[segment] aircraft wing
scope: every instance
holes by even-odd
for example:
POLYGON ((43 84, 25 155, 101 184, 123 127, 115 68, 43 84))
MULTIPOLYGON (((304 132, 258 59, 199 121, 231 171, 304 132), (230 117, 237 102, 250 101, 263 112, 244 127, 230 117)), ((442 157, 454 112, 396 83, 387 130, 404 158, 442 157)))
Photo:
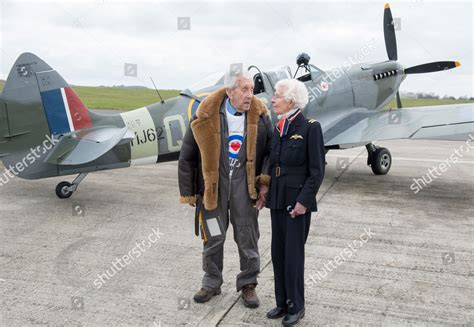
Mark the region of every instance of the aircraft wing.
POLYGON ((46 157, 45 162, 58 165, 77 165, 90 162, 98 158, 107 152, 115 146, 121 144, 129 143, 136 136, 126 127, 121 128, 105 126, 80 130, 76 132, 72 132, 64 135, 54 147, 50 154, 46 157))
POLYGON ((474 138, 474 104, 465 104, 419 107, 409 107, 387 111, 379 111, 375 112, 362 108, 353 108, 348 115, 339 119, 334 123, 323 127, 326 146, 339 145, 355 146, 379 140, 404 139, 468 140, 470 133, 474 138))

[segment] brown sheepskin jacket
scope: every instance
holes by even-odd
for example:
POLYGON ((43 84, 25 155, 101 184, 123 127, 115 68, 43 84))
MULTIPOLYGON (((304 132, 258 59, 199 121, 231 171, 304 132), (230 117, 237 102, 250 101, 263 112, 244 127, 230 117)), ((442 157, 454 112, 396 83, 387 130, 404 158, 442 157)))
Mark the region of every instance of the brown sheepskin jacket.
MULTIPOLYGON (((221 127, 220 108, 227 95, 223 87, 209 95, 200 105, 193 120, 192 120, 184 138, 179 158, 178 174, 181 203, 196 204, 197 194, 202 196, 204 208, 210 210, 217 209, 219 177, 219 163, 221 152, 221 127)), ((270 144, 269 140, 273 130, 266 106, 254 95, 246 119, 246 169, 248 192, 251 199, 256 200, 258 196, 257 191, 259 184, 269 185, 270 179, 268 168, 270 144)))

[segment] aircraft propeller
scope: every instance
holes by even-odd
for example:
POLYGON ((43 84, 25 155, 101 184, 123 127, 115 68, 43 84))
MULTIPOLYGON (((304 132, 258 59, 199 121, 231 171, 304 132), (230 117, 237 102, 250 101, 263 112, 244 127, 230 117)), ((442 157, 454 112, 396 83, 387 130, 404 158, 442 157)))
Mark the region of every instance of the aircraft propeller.
MULTIPOLYGON (((395 61, 398 59, 396 37, 395 32, 395 28, 391 11, 389 3, 386 3, 384 10, 384 17, 383 21, 384 27, 384 36, 387 54, 389 59, 395 61)), ((404 69, 404 74, 412 74, 427 73, 441 71, 451 69, 460 66, 460 62, 456 61, 440 61, 436 62, 432 62, 410 67, 404 69)), ((397 108, 402 108, 399 92, 398 90, 396 94, 397 104, 397 108)))

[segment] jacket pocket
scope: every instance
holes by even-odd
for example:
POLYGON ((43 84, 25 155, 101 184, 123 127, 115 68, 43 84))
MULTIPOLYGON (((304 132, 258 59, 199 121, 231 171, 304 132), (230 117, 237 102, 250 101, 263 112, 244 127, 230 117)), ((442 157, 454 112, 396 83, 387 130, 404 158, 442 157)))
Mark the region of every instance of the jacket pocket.
POLYGON ((299 141, 294 141, 285 146, 285 149, 282 149, 282 155, 284 156, 284 160, 282 160, 286 165, 291 166, 296 166, 303 165, 305 161, 306 157, 306 151, 305 142, 298 140, 299 141))
POLYGON ((303 186, 304 185, 300 184, 298 185, 286 185, 285 188, 285 205, 286 207, 290 206, 294 208, 297 199, 300 193, 303 186))

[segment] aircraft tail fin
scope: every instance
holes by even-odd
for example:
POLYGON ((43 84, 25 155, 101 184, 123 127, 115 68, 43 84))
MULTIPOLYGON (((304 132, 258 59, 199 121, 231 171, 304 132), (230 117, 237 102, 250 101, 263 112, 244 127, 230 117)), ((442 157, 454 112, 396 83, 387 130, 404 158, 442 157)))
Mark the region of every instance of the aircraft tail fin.
MULTIPOLYGON (((89 111, 66 81, 51 67, 41 59, 32 53, 22 53, 14 64, 5 83, 0 100, 0 158, 6 166, 10 164, 14 165, 30 154, 31 149, 41 148, 52 139, 57 139, 62 135, 81 129, 97 127, 99 120, 99 116, 89 111)), ((20 174, 32 176, 37 172, 41 172, 49 176, 57 175, 57 169, 51 165, 42 162, 47 154, 46 150, 41 152, 41 158, 36 159, 20 174)))
POLYGON ((23 53, 15 62, 11 69, 3 89, 0 101, 0 158, 3 159, 11 154, 27 150, 32 146, 39 143, 44 139, 46 135, 50 135, 49 129, 42 104, 36 77, 36 72, 52 70, 52 68, 39 58, 31 53, 23 53))
POLYGON ((46 121, 47 126, 50 135, 59 135, 71 132, 80 129, 93 127, 93 115, 82 102, 74 91, 60 75, 60 74, 38 57, 31 53, 23 53, 16 61, 8 77, 2 94, 2 98, 7 104, 8 115, 18 122, 13 122, 14 127, 31 131, 33 127, 31 123, 38 123, 38 120, 31 122, 33 110, 37 116, 38 110, 42 109, 42 122, 46 121), (29 114, 23 113, 22 118, 16 112, 20 106, 29 106, 29 114))

